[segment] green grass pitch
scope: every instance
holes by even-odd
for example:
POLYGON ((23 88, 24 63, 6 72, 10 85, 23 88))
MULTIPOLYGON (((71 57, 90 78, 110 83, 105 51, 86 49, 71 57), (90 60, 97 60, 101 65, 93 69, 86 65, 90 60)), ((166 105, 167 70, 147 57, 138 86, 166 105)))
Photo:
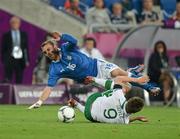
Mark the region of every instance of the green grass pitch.
POLYGON ((0 105, 0 139, 142 139, 180 139, 180 108, 170 107, 171 108, 155 107, 147 107, 141 112, 137 115, 143 115, 149 117, 149 123, 144 123, 136 122, 132 124, 128 125, 108 124, 92 123, 88 121, 84 118, 83 114, 76 110, 76 117, 74 123, 62 123, 57 121, 57 111, 59 107, 58 105, 50 106, 44 106, 39 109, 31 110, 26 110, 27 106, 7 105, 0 105))

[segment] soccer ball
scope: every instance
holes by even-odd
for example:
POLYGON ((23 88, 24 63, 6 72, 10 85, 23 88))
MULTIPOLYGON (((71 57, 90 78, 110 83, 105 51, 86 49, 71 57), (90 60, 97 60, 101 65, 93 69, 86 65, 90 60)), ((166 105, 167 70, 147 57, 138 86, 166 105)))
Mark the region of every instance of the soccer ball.
POLYGON ((58 118, 60 121, 68 123, 73 121, 75 117, 75 113, 74 109, 68 106, 65 106, 61 107, 58 111, 58 118))

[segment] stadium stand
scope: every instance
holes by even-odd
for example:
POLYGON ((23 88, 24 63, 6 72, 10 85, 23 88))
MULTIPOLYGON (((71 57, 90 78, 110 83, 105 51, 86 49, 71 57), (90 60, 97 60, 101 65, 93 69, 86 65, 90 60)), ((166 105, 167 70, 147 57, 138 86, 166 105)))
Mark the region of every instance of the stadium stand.
POLYGON ((114 3, 118 2, 122 2, 122 0, 104 0, 105 6, 106 8, 111 9, 113 4, 114 3))
POLYGON ((171 17, 172 17, 172 16, 174 13, 176 9, 176 4, 177 0, 170 0, 172 1, 166 0, 160 0, 161 8, 163 14, 164 20, 166 20, 171 17))
POLYGON ((136 14, 137 14, 141 13, 142 9, 142 1, 140 0, 132 0, 133 9, 135 10, 136 14))
POLYGON ((90 7, 94 6, 93 5, 93 0, 81 0, 81 2, 82 2, 90 7))
POLYGON ((0 8, 3 10, 16 15, 29 22, 47 31, 57 30, 61 30, 63 32, 69 32, 69 33, 74 35, 75 36, 80 40, 82 40, 82 36, 86 31, 86 25, 82 22, 81 21, 71 17, 72 16, 67 16, 67 14, 61 11, 59 11, 44 3, 40 0, 31 0, 25 1, 13 0, 15 1, 7 0, 1 0, 0 8), (73 29, 68 27, 72 27, 73 25, 73 29))
POLYGON ((59 9, 61 6, 63 8, 66 1, 67 0, 50 0, 50 5, 51 5, 57 9, 59 9))

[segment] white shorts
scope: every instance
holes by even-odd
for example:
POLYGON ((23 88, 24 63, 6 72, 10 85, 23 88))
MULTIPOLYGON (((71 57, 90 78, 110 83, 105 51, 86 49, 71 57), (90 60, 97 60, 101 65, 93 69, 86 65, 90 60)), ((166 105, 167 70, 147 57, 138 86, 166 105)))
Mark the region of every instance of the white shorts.
POLYGON ((97 63, 97 65, 98 73, 96 77, 98 78, 107 79, 113 78, 111 76, 111 72, 116 69, 119 69, 119 67, 115 64, 108 62, 104 60, 99 60, 98 58, 97 63))

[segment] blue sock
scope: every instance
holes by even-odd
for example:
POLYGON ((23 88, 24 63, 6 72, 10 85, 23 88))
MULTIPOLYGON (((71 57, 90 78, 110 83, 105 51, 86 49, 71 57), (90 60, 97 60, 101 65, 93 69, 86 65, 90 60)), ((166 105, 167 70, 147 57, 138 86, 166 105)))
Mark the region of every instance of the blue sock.
POLYGON ((152 88, 157 87, 159 86, 157 84, 152 82, 149 82, 145 84, 132 83, 132 82, 130 83, 134 86, 135 86, 139 87, 148 91, 149 92, 152 88))
MULTIPOLYGON (((152 88, 157 87, 159 86, 157 84, 153 82, 149 82, 145 84, 134 83, 132 82, 130 83, 134 86, 135 86, 139 87, 148 91, 149 92, 152 88)), ((143 75, 138 75, 132 74, 131 77, 136 78, 138 78, 142 76, 143 75)))

